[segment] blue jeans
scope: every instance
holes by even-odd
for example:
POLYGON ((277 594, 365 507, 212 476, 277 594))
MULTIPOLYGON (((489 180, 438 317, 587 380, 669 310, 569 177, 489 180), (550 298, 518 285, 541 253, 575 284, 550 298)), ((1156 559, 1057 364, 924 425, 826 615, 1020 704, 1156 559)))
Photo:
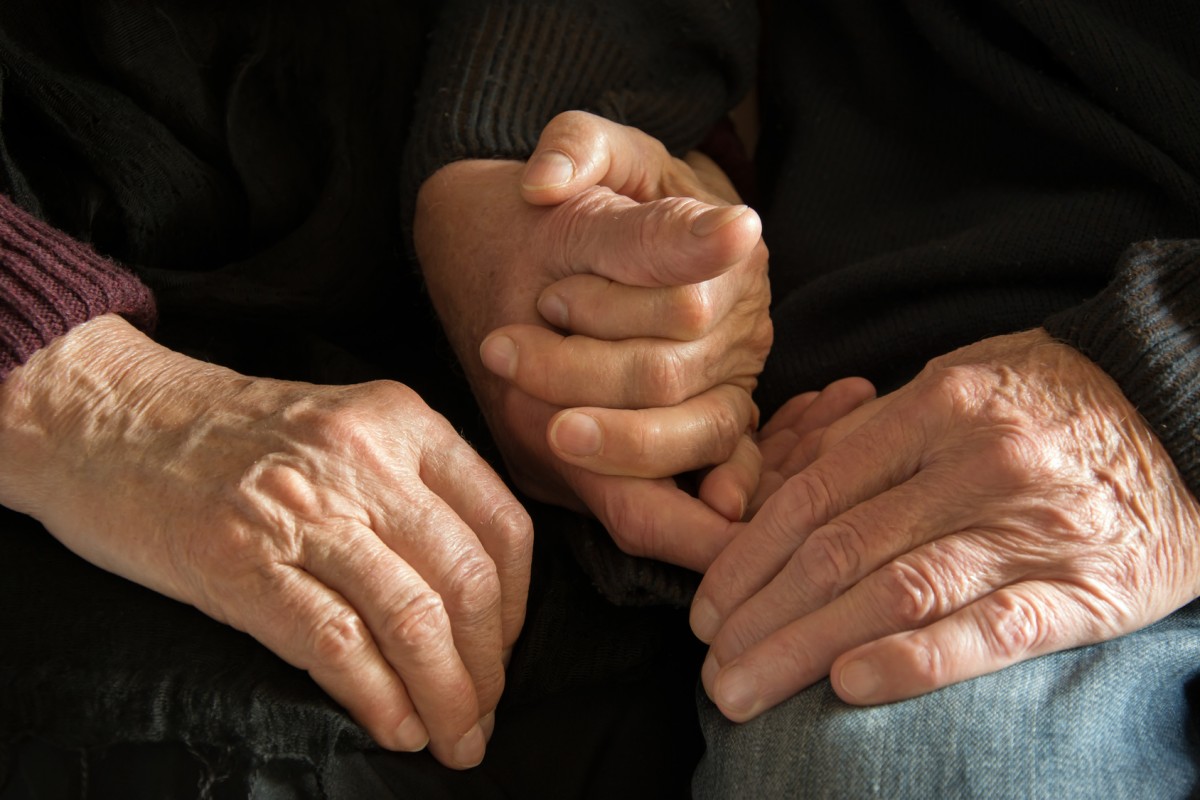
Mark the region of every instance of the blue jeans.
POLYGON ((747 724, 730 724, 700 692, 700 714, 708 749, 694 777, 693 790, 698 798, 1010 798, 1106 798, 1183 798, 1194 794, 1200 772, 1193 698, 1200 688, 1200 600, 1148 628, 1110 642, 1049 655, 914 699, 880 707, 858 708, 843 704, 824 680, 747 724))

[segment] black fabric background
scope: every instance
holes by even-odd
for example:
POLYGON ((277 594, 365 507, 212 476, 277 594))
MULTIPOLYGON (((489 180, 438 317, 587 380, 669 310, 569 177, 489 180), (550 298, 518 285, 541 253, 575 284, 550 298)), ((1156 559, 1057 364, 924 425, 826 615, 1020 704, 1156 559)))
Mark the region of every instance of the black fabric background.
POLYGON ((1140 4, 1121 0, 989 1, 985 2, 834 0, 814 3, 773 2, 765 34, 762 102, 765 119, 758 154, 766 242, 770 247, 776 341, 757 398, 766 414, 797 391, 815 389, 848 374, 865 375, 885 392, 908 380, 931 358, 986 337, 1036 327, 1053 314, 1076 305, 1108 284, 1126 248, 1145 239, 1195 238, 1200 229, 1200 6, 1188 0, 1140 4))
MULTIPOLYGON (((335 384, 387 377, 407 382, 494 459, 487 432, 404 253, 398 207, 399 162, 428 23, 416 3, 361 2, 314 4, 6 0, 0 8, 0 180, 19 203, 133 268, 155 291, 160 306, 159 340, 182 351, 257 375, 335 384)), ((613 548, 604 535, 575 515, 535 507, 538 540, 529 614, 484 766, 462 774, 443 769, 430 756, 384 753, 309 679, 248 638, 186 607, 89 566, 62 548, 35 522, 0 508, 0 798, 627 797, 683 797, 701 746, 691 697, 700 655, 680 609, 616 607, 603 599, 577 565, 568 538, 587 537, 592 548, 613 548)))
MULTIPOLYGON (((757 395, 765 414, 789 396, 851 373, 867 375, 886 391, 907 379, 930 358, 983 337, 1031 327, 1103 290, 1127 246, 1144 239, 1194 237, 1200 229, 1200 7, 1190 0, 1141 4, 1112 0, 832 1, 770 4, 763 87, 764 129, 758 153, 766 237, 771 247, 777 341, 757 395)), ((399 263, 397 163, 426 22, 413 6, 362 2, 330 8, 223 3, 207 5, 7 0, 0 7, 0 177, 23 204, 136 267, 160 297, 165 341, 251 373, 334 381, 389 376, 409 382, 489 450, 462 384, 446 381, 448 360, 413 277, 399 263)), ((0 685, 6 748, 0 759, 13 798, 29 773, 46 778, 111 775, 153 746, 156 759, 178 759, 214 787, 262 787, 263 796, 317 796, 334 785, 354 793, 403 784, 428 797, 437 781, 490 781, 498 772, 448 778, 426 761, 359 750, 361 736, 315 688, 230 631, 71 560, 23 521, 4 524, 5 624, 0 685), (172 733, 193 722, 208 732, 186 742, 176 733, 113 745, 134 724, 172 733), (291 735, 311 750, 295 760, 269 749, 291 735), (274 710, 304 724, 266 726, 274 710), (209 714, 212 707, 240 709, 238 718, 209 714)), ((495 742, 488 768, 549 776, 521 796, 570 796, 567 781, 610 779, 654 790, 654 760, 680 767, 698 746, 688 733, 663 733, 672 687, 689 691, 695 673, 682 620, 671 611, 622 611, 598 601, 561 539, 542 535, 537 602, 505 707, 514 737, 495 742)), ((538 509, 539 531, 568 532, 578 520, 538 509)), ((480 790, 504 791, 506 776, 480 790)))

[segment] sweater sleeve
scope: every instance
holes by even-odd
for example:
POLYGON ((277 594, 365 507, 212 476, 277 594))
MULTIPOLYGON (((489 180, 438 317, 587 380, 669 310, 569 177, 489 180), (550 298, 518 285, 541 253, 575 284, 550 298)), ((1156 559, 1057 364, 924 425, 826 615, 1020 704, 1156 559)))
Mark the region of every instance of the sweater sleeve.
POLYGON ((688 0, 446 0, 434 26, 406 160, 404 195, 410 203, 423 180, 443 165, 463 158, 525 158, 533 151, 542 128, 560 111, 584 109, 644 130, 677 152, 697 145, 712 125, 748 91, 754 71, 759 24, 754 3, 688 0))
POLYGON ((1045 328, 1054 336, 1080 350, 1113 377, 1127 397, 1148 422, 1176 464, 1193 494, 1200 496, 1200 240, 1147 241, 1133 246, 1123 255, 1113 280, 1099 295, 1046 321, 1045 328))
POLYGON ((39 349, 77 325, 107 313, 119 313, 143 330, 151 330, 156 320, 155 305, 150 290, 130 272, 28 214, 4 196, 0 194, 0 382, 39 349))

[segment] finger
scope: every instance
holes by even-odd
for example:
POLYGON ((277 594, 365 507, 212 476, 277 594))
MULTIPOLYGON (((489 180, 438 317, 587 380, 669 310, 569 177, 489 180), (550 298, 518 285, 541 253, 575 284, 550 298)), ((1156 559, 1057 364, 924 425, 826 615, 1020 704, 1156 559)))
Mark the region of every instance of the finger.
POLYGON ((739 524, 730 522, 701 501, 683 492, 669 479, 652 480, 604 476, 577 470, 571 480, 576 493, 608 531, 621 550, 632 555, 663 561, 702 573, 736 533, 739 524))
POLYGON ((411 752, 425 748, 430 736, 398 675, 379 650, 366 624, 346 599, 303 570, 281 564, 268 578, 269 585, 256 593, 261 601, 248 619, 231 616, 230 623, 252 635, 287 662, 310 673, 313 679, 384 747, 393 750, 411 752))
POLYGON ((449 617, 442 597, 370 530, 354 527, 337 536, 308 542, 301 566, 346 598, 368 626, 380 652, 404 682, 409 695, 430 735, 430 751, 445 765, 457 768, 473 767, 482 760, 485 745, 473 680, 456 649, 449 617))
POLYGON ((1033 569, 1029 564, 1007 562, 984 533, 970 532, 940 539, 936 547, 928 545, 887 564, 830 603, 801 616, 740 652, 728 630, 722 628, 702 672, 715 702, 733 719, 740 721, 751 718, 826 675, 837 657, 856 647, 904 631, 916 630, 929 626, 1013 582, 1021 580, 1033 569))
POLYGON ((829 451, 848 435, 859 428, 868 420, 883 412, 893 400, 893 395, 884 398, 866 399, 860 405, 824 427, 812 431, 801 441, 800 446, 793 450, 777 468, 785 480, 806 468, 822 454, 829 451))
POLYGON ((876 396, 874 385, 864 378, 850 377, 833 382, 818 393, 807 393, 794 397, 782 406, 763 427, 762 434, 765 438, 784 429, 792 429, 802 436, 812 430, 828 426, 876 396))
POLYGON ((675 286, 712 279, 753 256, 765 263, 767 250, 761 242, 761 222, 756 212, 746 206, 711 205, 689 197, 670 197, 641 204, 603 188, 590 189, 551 209, 537 231, 538 241, 532 244, 534 251, 548 253, 554 266, 576 273, 591 272, 628 285, 650 287, 675 286))
POLYGON ((372 514, 371 525, 379 538, 413 569, 440 599, 448 619, 455 649, 459 658, 471 677, 473 694, 481 716, 492 710, 498 702, 504 686, 504 671, 501 659, 503 647, 501 611, 502 592, 496 565, 477 536, 436 492, 410 488, 404 495, 392 498, 394 504, 372 514))
POLYGON ((780 467, 795 448, 801 444, 802 436, 792 429, 792 424, 802 418, 803 413, 816 399, 821 394, 815 390, 792 397, 778 410, 758 432, 757 443, 761 458, 761 472, 758 483, 750 498, 747 510, 750 515, 755 514, 768 497, 781 487, 785 479, 780 471, 780 467))
POLYGON ((730 458, 714 467, 702 480, 699 491, 699 497, 720 514, 731 521, 741 521, 745 515, 751 497, 759 483, 762 463, 762 457, 751 435, 744 433, 730 458))
MULTIPOLYGON (((502 643, 504 648, 512 648, 523 624, 530 576, 532 551, 532 524, 528 514, 493 469, 461 438, 452 432, 424 451, 421 468, 421 479, 475 533, 495 567, 500 586, 502 643)), ((484 710, 488 710, 488 703, 483 702, 484 710)))
POLYGON ((750 389, 761 362, 752 348, 721 347, 714 341, 680 342, 662 339, 643 338, 609 342, 582 336, 564 336, 535 325, 507 325, 492 332, 480 345, 480 359, 491 372, 510 381, 527 394, 559 407, 599 406, 618 409, 638 409, 673 406, 719 385, 742 379, 750 389))
POLYGON ((600 185, 639 201, 661 199, 660 181, 672 158, 659 141, 635 128, 624 126, 582 111, 568 111, 558 115, 545 127, 522 175, 522 195, 526 201, 536 205, 552 205, 560 203, 589 187, 600 185))
POLYGON ((703 641, 710 642, 731 612, 770 582, 812 532, 848 509, 913 477, 922 458, 921 435, 913 431, 901 415, 887 415, 883 420, 874 417, 806 469, 791 478, 767 500, 743 533, 729 546, 707 572, 694 598, 691 615, 692 631, 703 641))
POLYGON ((547 322, 571 333, 610 341, 640 337, 654 337, 684 341, 698 339, 709 333, 744 295, 743 274, 739 271, 710 280, 678 286, 651 288, 630 286, 593 274, 578 274, 563 279, 544 289, 538 300, 538 310, 547 322))
POLYGON ((548 441, 555 455, 569 463, 596 473, 648 478, 666 477, 724 462, 732 455, 744 433, 756 423, 757 410, 748 392, 739 387, 723 384, 674 406, 629 410, 594 407, 570 408, 556 414, 548 425, 548 441))
MULTIPOLYGON (((722 664, 736 658, 741 652, 793 621, 831 603, 861 581, 876 586, 882 579, 875 570, 886 567, 881 575, 892 576, 899 557, 939 539, 939 557, 916 562, 927 570, 935 562, 940 570, 952 568, 945 563, 948 548, 956 549, 962 538, 948 543, 944 537, 958 533, 976 513, 974 499, 948 490, 952 483, 924 471, 897 487, 853 507, 812 531, 768 584, 728 615, 712 642, 712 652, 722 664)), ((979 562, 983 556, 967 552, 955 564, 979 562)), ((880 613, 891 614, 895 611, 881 604, 880 613)), ((976 563, 976 578, 983 574, 981 564, 976 563)))
POLYGON ((939 688, 996 671, 1035 656, 1099 641, 1092 612, 1068 591, 1053 583, 1033 581, 1007 586, 926 627, 914 631, 895 634, 850 650, 835 661, 831 673, 832 685, 839 696, 850 704, 865 705, 897 701, 921 695, 939 688))
MULTIPOLYGON (((873 386, 865 379, 849 378, 834 382, 820 392, 810 392, 795 396, 781 407, 762 428, 759 441, 763 464, 760 481, 748 504, 749 513, 756 514, 768 497, 780 488, 787 479, 807 467, 841 438, 828 435, 828 426, 843 420, 876 395, 873 386)), ((855 414, 856 424, 843 428, 847 432, 868 417, 864 414, 855 414)))
POLYGON ((756 515, 768 498, 781 488, 788 479, 808 466, 818 457, 826 429, 816 429, 802 436, 791 430, 781 430, 759 444, 763 455, 764 465, 759 483, 748 504, 748 511, 751 516, 756 515))
POLYGON ((760 431, 760 440, 765 439, 779 433, 786 432, 800 423, 806 411, 820 395, 820 391, 809 391, 793 396, 777 409, 764 424, 760 431))

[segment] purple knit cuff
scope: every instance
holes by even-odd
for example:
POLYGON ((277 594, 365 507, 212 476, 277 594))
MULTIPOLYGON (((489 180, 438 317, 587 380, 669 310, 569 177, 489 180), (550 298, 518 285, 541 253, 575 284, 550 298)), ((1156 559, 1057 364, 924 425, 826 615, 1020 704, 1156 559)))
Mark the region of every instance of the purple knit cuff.
POLYGON ((151 291, 130 272, 28 214, 4 196, 0 194, 0 382, 35 352, 77 325, 107 313, 119 313, 142 330, 151 331, 156 321, 155 303, 151 291))

